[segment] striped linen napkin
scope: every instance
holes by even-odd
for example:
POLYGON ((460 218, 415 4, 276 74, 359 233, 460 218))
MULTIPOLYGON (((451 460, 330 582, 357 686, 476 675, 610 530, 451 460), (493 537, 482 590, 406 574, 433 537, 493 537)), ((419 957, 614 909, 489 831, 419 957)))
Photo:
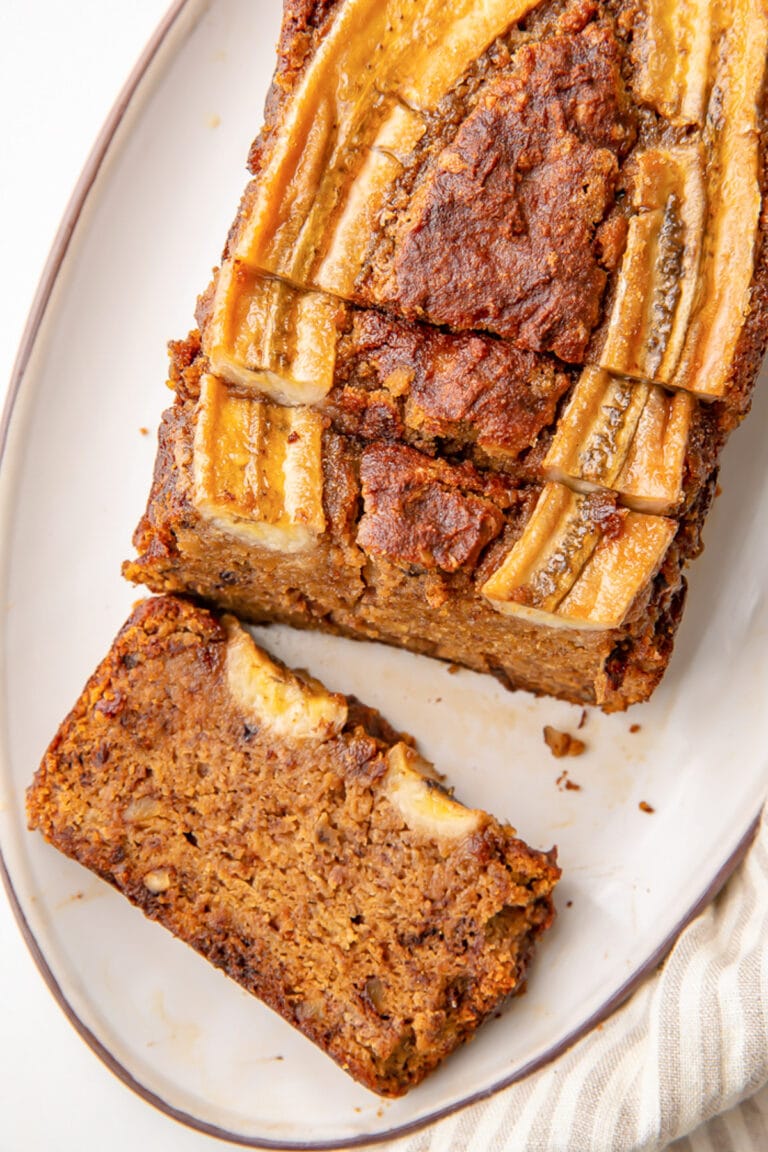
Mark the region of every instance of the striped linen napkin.
POLYGON ((387 1147, 400 1152, 661 1152, 766 1152, 768 1144, 768 808, 747 857, 716 901, 687 927, 658 973, 643 984, 623 1008, 553 1064, 484 1102, 387 1147), (766 1084, 766 1088, 740 1107, 735 1107, 766 1084))

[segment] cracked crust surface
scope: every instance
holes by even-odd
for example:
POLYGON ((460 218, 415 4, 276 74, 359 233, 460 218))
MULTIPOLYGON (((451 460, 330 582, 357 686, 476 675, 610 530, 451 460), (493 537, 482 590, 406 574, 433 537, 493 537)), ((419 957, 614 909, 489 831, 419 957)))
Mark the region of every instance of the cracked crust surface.
POLYGON ((355 309, 338 345, 334 388, 329 398, 330 408, 348 431, 368 439, 405 437, 407 430, 425 440, 437 438, 471 444, 511 460, 530 447, 555 418, 559 400, 570 387, 573 379, 554 359, 518 350, 509 343, 473 334, 451 334, 426 325, 396 319, 380 311, 355 309), (382 412, 383 425, 365 426, 375 416, 367 410, 375 406, 382 412))
POLYGON ((483 329, 499 334, 525 350, 554 352, 567 362, 580 362, 598 320, 607 274, 599 259, 611 245, 601 243, 601 228, 613 205, 620 160, 634 141, 634 121, 623 89, 617 40, 609 26, 589 21, 594 5, 577 5, 580 27, 570 9, 564 21, 566 30, 518 48, 509 70, 490 78, 452 141, 427 166, 395 231, 393 267, 376 299, 401 311, 456 329, 483 329))

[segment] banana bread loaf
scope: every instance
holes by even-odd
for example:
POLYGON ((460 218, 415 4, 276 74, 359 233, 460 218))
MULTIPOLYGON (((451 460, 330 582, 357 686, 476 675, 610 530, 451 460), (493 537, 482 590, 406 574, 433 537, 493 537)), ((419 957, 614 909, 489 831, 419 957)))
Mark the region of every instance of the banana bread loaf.
POLYGON ((744 415, 766 343, 766 10, 754 0, 697 0, 668 8, 648 0, 498 0, 445 5, 435 0, 288 0, 264 127, 250 153, 252 173, 214 282, 199 301, 199 332, 173 346, 171 376, 178 400, 164 419, 152 494, 125 574, 156 591, 192 592, 254 620, 274 619, 402 645, 496 674, 508 684, 614 710, 650 696, 669 660, 685 594, 684 566, 697 553, 723 443, 744 415))
POLYGON ((325 690, 317 681, 276 664, 232 617, 220 618, 181 599, 166 597, 144 601, 135 610, 54 739, 28 794, 28 819, 53 845, 91 869, 303 1032, 363 1084, 384 1095, 400 1095, 418 1082, 521 985, 535 942, 554 917, 551 894, 559 874, 554 855, 530 850, 509 828, 481 811, 462 806, 441 786, 433 769, 370 708, 325 690))

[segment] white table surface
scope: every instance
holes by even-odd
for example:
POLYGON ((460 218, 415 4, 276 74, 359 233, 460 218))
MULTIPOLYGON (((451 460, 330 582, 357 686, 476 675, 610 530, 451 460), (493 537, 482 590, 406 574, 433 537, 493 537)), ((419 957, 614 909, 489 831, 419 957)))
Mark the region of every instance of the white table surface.
MULTIPOLYGON (((0 115, 2 126, 0 153, 0 246, 3 274, 0 280, 0 400, 2 404, 17 346, 44 262, 72 190, 96 136, 129 71, 167 6, 164 0, 4 0, 0 9, 0 115)), ((148 1107, 112 1076, 76 1034, 51 997, 26 948, 6 900, 0 892, 0 1152, 136 1152, 195 1152, 230 1147, 185 1129, 148 1107)))

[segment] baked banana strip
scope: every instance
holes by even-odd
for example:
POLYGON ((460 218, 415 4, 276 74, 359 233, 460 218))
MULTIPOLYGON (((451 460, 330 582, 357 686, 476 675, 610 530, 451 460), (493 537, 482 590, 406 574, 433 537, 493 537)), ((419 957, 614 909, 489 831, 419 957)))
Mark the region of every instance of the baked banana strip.
POLYGON ((673 520, 626 511, 619 514, 598 497, 580 494, 552 482, 544 487, 524 533, 480 591, 497 610, 551 628, 608 629, 621 627, 637 598, 644 594, 661 565, 678 528, 673 520))
MULTIPOLYGON (((259 180, 258 193, 234 255, 252 268, 278 275, 298 284, 320 284, 325 253, 333 249, 335 223, 341 218, 343 232, 350 237, 355 231, 342 213, 371 149, 383 160, 389 152, 394 168, 384 165, 384 174, 363 173, 363 184, 369 195, 379 196, 397 172, 396 151, 410 152, 423 128, 420 116, 432 110, 490 43, 535 6, 535 0, 488 0, 479 6, 472 0, 459 0, 449 6, 438 0, 344 0, 288 102, 277 136, 259 180)), ((345 246, 344 258, 352 256, 345 246)))
POLYGON ((684 392, 670 393, 657 385, 646 384, 614 376, 599 368, 587 368, 578 382, 560 419, 543 463, 544 474, 550 478, 572 486, 581 491, 604 489, 618 493, 629 507, 645 512, 667 514, 676 510, 684 498, 689 439, 697 401, 684 392))
POLYGON ((287 407, 236 396, 211 374, 202 378, 196 416, 193 461, 195 507, 227 532, 237 534, 259 547, 287 553, 307 550, 325 529, 322 493, 321 437, 323 420, 312 409, 287 407))

